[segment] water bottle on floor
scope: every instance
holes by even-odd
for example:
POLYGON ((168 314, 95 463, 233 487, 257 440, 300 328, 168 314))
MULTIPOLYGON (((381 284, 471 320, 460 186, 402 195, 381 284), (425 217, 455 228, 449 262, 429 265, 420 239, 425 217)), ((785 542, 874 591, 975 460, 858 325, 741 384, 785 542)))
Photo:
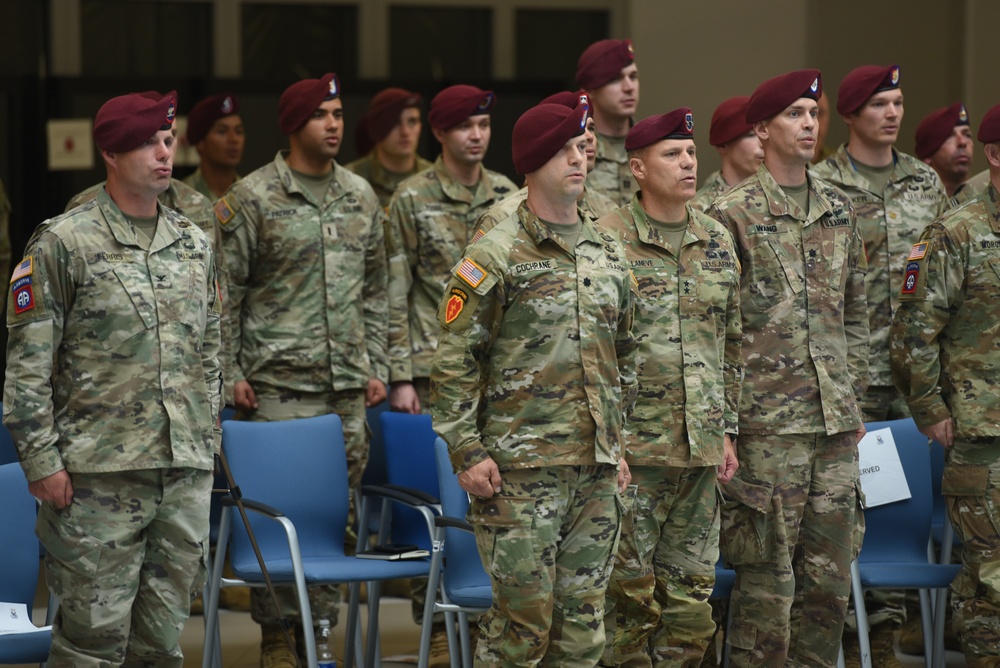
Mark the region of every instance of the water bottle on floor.
POLYGON ((337 664, 333 653, 334 641, 330 624, 328 619, 320 619, 318 629, 316 635, 316 651, 318 668, 336 668, 337 664))

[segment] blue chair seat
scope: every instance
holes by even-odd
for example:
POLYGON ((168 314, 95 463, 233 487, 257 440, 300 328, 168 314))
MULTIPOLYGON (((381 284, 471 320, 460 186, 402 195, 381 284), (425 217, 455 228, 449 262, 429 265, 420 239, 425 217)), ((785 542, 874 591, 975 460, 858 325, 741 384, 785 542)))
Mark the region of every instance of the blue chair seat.
POLYGON ((492 598, 492 589, 490 585, 473 585, 475 586, 457 587, 449 589, 449 598, 451 603, 462 607, 477 608, 488 606, 492 598))
POLYGON ((913 588, 913 582, 919 582, 922 588, 938 589, 948 587, 960 570, 960 565, 950 565, 946 567, 936 564, 882 564, 866 562, 861 572, 861 583, 866 588, 887 589, 885 588, 902 589, 913 588))
POLYGON ((14 634, 4 634, 0 643, 0 664, 40 663, 47 658, 51 643, 51 636, 48 630, 40 630, 36 631, 14 634))
MULTIPOLYGON (((353 556, 334 557, 330 556, 312 558, 303 556, 302 563, 305 570, 305 579, 307 583, 326 583, 335 581, 344 583, 427 576, 430 558, 391 561, 373 560, 360 560, 353 556)), ((267 560, 268 573, 274 582, 294 582, 294 573, 292 559, 272 559, 267 560)), ((238 577, 248 582, 263 583, 264 579, 257 562, 253 559, 245 562, 232 562, 233 570, 238 577)))

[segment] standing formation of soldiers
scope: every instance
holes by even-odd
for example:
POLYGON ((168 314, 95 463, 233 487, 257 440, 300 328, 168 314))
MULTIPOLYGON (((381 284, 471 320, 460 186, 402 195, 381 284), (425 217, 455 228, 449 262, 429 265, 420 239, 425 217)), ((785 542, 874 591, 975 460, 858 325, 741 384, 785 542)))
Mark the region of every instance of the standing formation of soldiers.
MULTIPOLYGON (((39 520, 49 581, 62 603, 53 631, 51 666, 181 662, 177 636, 203 578, 211 463, 223 397, 246 420, 285 420, 335 412, 343 418, 350 484, 358 487, 369 455, 364 410, 387 399, 393 411, 430 412, 471 502, 468 516, 493 587, 493 605, 480 621, 475 665, 697 666, 714 661, 716 624, 709 601, 719 557, 736 570, 728 642, 732 666, 836 665, 848 613, 849 569, 864 532, 857 449, 867 421, 913 416, 923 433, 949 448, 943 488, 956 533, 964 542, 962 571, 953 586, 954 625, 970 667, 1000 662, 1000 409, 991 391, 1000 367, 994 304, 1000 280, 1000 104, 987 112, 978 131, 990 170, 970 181, 971 122, 960 102, 932 114, 918 127, 916 159, 895 149, 904 110, 899 66, 862 66, 847 74, 837 90, 836 109, 850 131, 848 143, 826 154, 818 133, 823 83, 819 70, 789 71, 721 104, 711 119, 710 142, 722 156, 722 169, 699 188, 693 112, 685 106, 635 122, 640 76, 630 40, 601 40, 580 55, 576 91, 557 92, 522 114, 513 129, 513 163, 524 187, 485 167, 496 94, 471 85, 450 85, 431 99, 427 120, 443 151, 432 164, 416 154, 421 126, 420 95, 395 87, 374 96, 358 136, 371 152, 345 168, 337 163, 346 126, 337 75, 296 81, 281 94, 276 117, 289 148, 245 177, 237 173, 244 142, 237 98, 224 92, 194 105, 186 138, 203 160, 187 183, 171 179, 177 95, 148 92, 113 98, 98 111, 94 133, 109 179, 73 199, 65 214, 40 224, 12 276, 6 307, 10 341, 3 409, 32 491, 43 502, 39 520)), ((262 629, 262 666, 278 668, 297 664, 280 623, 287 616, 302 634, 292 596, 280 591, 278 611, 265 596, 251 598, 251 614, 262 629)), ((879 665, 893 666, 893 635, 906 617, 901 594, 867 601, 879 665)), ((310 588, 313 617, 337 621, 339 588, 310 588)), ((414 615, 424 608, 419 585, 414 592, 414 615)))

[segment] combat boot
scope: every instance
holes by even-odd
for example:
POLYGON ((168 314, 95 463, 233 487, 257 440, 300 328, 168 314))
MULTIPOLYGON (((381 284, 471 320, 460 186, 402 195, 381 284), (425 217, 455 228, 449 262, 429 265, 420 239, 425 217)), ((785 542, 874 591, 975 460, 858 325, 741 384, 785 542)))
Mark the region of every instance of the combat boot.
MULTIPOLYGON (((432 627, 429 656, 428 664, 430 668, 443 668, 451 665, 450 658, 450 650, 448 638, 444 623, 434 623, 432 627)), ((475 653, 473 645, 473 657, 475 653)))
POLYGON ((869 637, 871 649, 871 665, 880 668, 904 668, 896 656, 894 646, 894 630, 891 625, 886 623, 877 625, 871 629, 869 637))
POLYGON ((296 657, 292 649, 288 646, 285 634, 280 625, 276 624, 263 624, 261 628, 261 668, 297 668, 296 657))

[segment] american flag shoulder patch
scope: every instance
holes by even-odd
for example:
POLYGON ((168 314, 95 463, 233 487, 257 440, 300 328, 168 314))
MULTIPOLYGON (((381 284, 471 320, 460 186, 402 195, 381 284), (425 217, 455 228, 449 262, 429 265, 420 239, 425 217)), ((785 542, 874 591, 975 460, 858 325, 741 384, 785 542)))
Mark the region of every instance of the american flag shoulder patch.
POLYGON ((27 257, 16 266, 12 275, 10 282, 12 284, 19 279, 27 276, 31 276, 33 272, 33 257, 27 257))
POLYGON ((923 242, 914 244, 907 259, 910 260, 919 260, 925 257, 928 247, 928 242, 923 242))
POLYGON ((458 267, 455 274, 473 288, 477 288, 485 279, 486 273, 482 268, 469 258, 464 258, 458 267))
POLYGON ((225 197, 221 197, 216 203, 213 208, 216 216, 221 225, 227 224, 234 217, 235 213, 234 211, 227 201, 225 197))

